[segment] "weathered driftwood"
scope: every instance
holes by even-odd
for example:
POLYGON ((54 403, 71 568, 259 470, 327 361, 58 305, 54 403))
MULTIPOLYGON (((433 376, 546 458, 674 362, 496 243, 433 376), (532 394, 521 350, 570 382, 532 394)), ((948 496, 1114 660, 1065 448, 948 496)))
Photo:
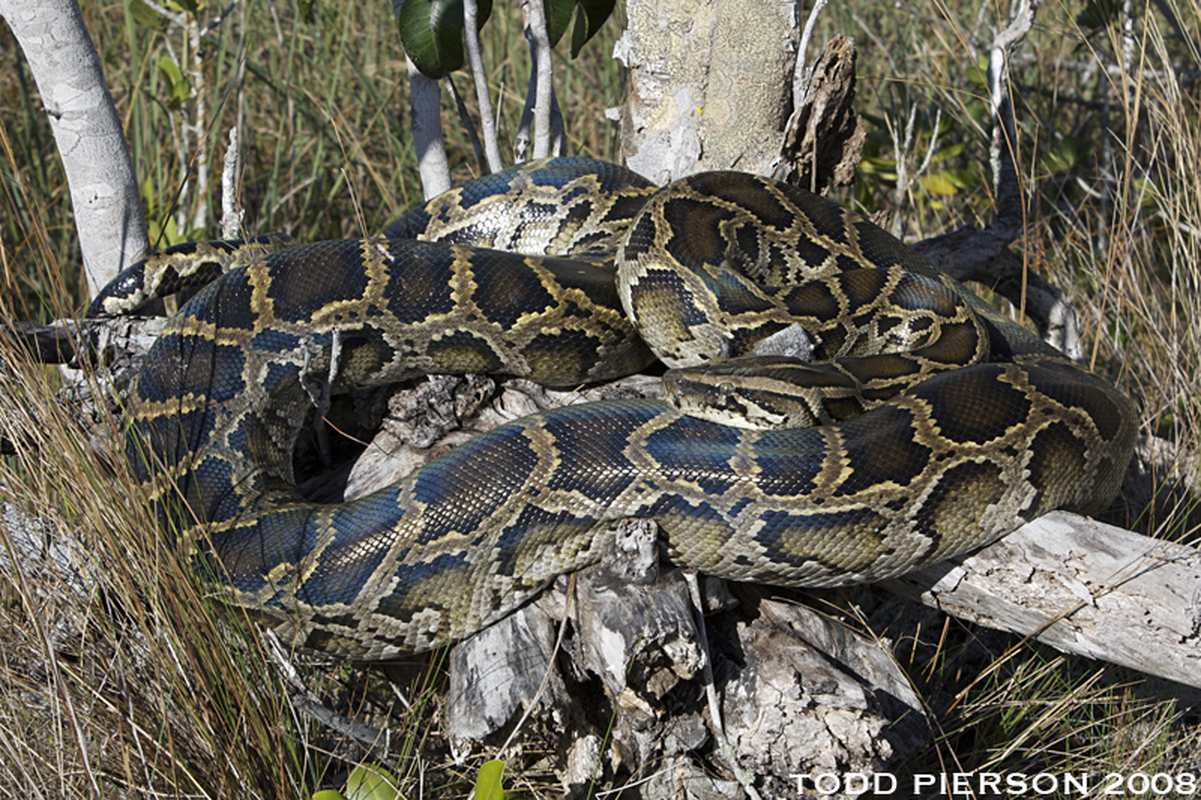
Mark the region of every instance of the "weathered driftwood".
POLYGON ((1199 688, 1201 682, 1201 550, 1154 539, 1073 514, 1055 512, 1038 519, 969 557, 954 559, 884 584, 893 591, 977 624, 1030 636, 1061 651, 1119 664, 1199 688))

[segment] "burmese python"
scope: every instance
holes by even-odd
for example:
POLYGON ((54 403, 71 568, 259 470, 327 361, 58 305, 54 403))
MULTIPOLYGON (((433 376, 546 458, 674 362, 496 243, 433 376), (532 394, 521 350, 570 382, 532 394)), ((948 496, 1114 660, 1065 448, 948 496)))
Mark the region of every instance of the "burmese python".
MULTIPOLYGON (((302 244, 254 256, 207 287, 181 310, 155 344, 137 381, 128 454, 168 524, 182 526, 192 559, 228 587, 229 599, 288 625, 301 643, 362 659, 443 645, 499 619, 562 574, 598 560, 609 543, 606 522, 630 516, 657 520, 669 559, 724 578, 790 586, 820 586, 882 579, 973 549, 1054 508, 1096 510, 1113 499, 1132 448, 1136 412, 1127 398, 999 315, 875 226, 799 189, 735 173, 705 173, 660 189, 612 164, 570 159, 527 164, 463 186, 406 215, 379 239, 302 244), (669 376, 669 397, 691 384, 709 392, 705 401, 676 398, 696 416, 657 400, 612 401, 557 409, 518 420, 461 446, 384 491, 340 506, 306 503, 293 486, 291 450, 303 420, 328 381, 336 392, 435 371, 523 375, 552 386, 574 386, 636 371, 651 360, 631 321, 659 358, 672 367, 751 354, 748 390, 734 386, 748 359, 706 372, 669 376), (823 422, 817 427, 757 430, 719 424, 736 411, 761 421, 823 422), (780 411, 776 389, 784 372, 802 384, 799 403, 780 411), (564 259, 496 252, 480 246, 570 256, 564 259)), ((204 274, 220 245, 204 245, 189 260, 138 265, 95 303, 94 312, 117 312, 204 274)))

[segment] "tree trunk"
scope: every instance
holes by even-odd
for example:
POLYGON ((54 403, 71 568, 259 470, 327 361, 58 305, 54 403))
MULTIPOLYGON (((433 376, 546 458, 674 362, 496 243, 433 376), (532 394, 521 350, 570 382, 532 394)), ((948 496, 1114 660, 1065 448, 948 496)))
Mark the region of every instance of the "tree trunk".
POLYGON ((791 111, 792 77, 800 35, 796 3, 771 0, 717 0, 713 2, 662 0, 635 0, 627 4, 628 27, 613 53, 629 70, 629 99, 622 110, 622 158, 630 168, 660 183, 701 171, 729 169, 770 175, 779 159, 781 133, 791 111))
POLYGON ((51 124, 70 189, 90 297, 94 295, 127 266, 143 256, 149 245, 138 185, 119 118, 101 68, 99 58, 75 0, 0 0, 0 14, 8 23, 30 66, 51 124))

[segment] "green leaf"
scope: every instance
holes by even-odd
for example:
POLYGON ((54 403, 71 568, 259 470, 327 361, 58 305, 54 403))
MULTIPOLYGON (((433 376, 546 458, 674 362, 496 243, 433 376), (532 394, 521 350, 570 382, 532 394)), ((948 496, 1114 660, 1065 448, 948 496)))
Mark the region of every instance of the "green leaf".
POLYGON ((127 11, 137 24, 156 30, 161 30, 166 28, 168 24, 167 18, 155 12, 141 0, 127 0, 127 11))
POLYGON ((160 58, 158 65, 158 71, 167 89, 167 95, 166 104, 174 110, 179 109, 189 96, 189 86, 177 63, 169 56, 165 55, 160 58))
POLYGON ((573 13, 576 7, 576 0, 544 0, 543 7, 546 20, 548 37, 551 47, 555 47, 570 25, 573 13))
POLYGON ((312 800, 348 800, 342 793, 335 790, 322 790, 317 792, 312 796, 312 800))
POLYGON ((176 245, 188 240, 177 228, 174 216, 166 216, 165 222, 159 223, 153 219, 148 219, 148 234, 153 245, 160 250, 176 245))
POLYGON ((571 57, 575 58, 583 47, 600 29, 610 16, 615 6, 615 0, 579 0, 575 25, 572 32, 571 57))
POLYGON ((355 768, 351 773, 347 781, 346 790, 346 800, 395 800, 399 795, 398 780, 392 773, 377 764, 364 764, 355 768))
POLYGON ((864 174, 873 176, 882 182, 895 182, 898 177, 895 159, 880 157, 864 157, 859 166, 859 171, 864 174))
POLYGON ((919 181, 924 188, 929 192, 933 194, 946 195, 952 195, 957 193, 959 189, 953 176, 945 172, 935 172, 921 177, 919 181))
POLYGON ((461 0, 406 0, 402 6, 398 19, 400 37, 407 53, 421 72, 431 78, 437 79, 462 67, 464 60, 464 52, 462 34, 464 24, 461 0))
MULTIPOLYGON (((419 70, 428 77, 437 79, 462 67, 464 62, 463 30, 464 24, 462 0, 405 0, 398 16, 398 26, 400 37, 407 53, 419 70)), ((491 14, 491 0, 480 0, 477 4, 477 27, 482 27, 491 14)))
POLYGON ((171 10, 195 15, 200 10, 201 4, 198 0, 165 0, 164 5, 171 10))
POLYGON ((1069 170, 1075 166, 1078 160, 1078 142, 1075 137, 1067 136, 1050 149, 1045 158, 1045 163, 1049 172, 1055 173, 1069 170))
POLYGON ((300 15, 304 22, 311 24, 315 22, 315 14, 316 0, 298 0, 297 4, 300 15))
POLYGON ((492 9, 492 0, 477 0, 477 31, 481 30, 490 17, 492 9))
POLYGON ((957 143, 951 144, 944 146, 937 151, 932 158, 932 161, 936 163, 941 161, 958 157, 967 149, 967 143, 962 141, 957 143))
POLYGON ((495 759, 483 763, 477 775, 473 800, 504 800, 506 794, 503 789, 502 781, 505 763, 501 760, 495 759))

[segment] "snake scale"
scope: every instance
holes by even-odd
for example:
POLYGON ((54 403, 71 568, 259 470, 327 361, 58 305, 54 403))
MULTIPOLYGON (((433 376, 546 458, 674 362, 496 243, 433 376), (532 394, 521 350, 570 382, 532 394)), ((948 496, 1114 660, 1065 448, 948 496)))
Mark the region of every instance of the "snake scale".
MULTIPOLYGON (((997 313, 878 228, 833 203, 795 188, 737 173, 703 173, 657 189, 635 174, 601 162, 563 159, 525 164, 454 189, 406 215, 379 238, 290 245, 268 239, 233 250, 249 254, 185 305, 154 344, 136 382, 127 453, 165 523, 181 533, 188 557, 224 588, 228 601, 259 612, 308 646, 365 660, 452 643, 508 614, 560 575, 598 561, 611 543, 610 522, 629 516, 657 521, 666 558, 717 577, 785 586, 825 586, 883 579, 971 550, 1054 508, 1094 511, 1112 501, 1133 447, 1137 412, 1128 398, 997 313), (292 448, 321 387, 337 392, 434 373, 490 372, 568 388, 637 371, 652 361, 651 352, 671 368, 715 365, 667 375, 667 399, 610 401, 553 409, 505 425, 451 451, 384 491, 334 506, 305 502, 293 484, 292 448), (796 399, 776 403, 783 382, 796 385, 796 399), (785 420, 801 427, 760 427, 785 420)), ((93 313, 115 313, 226 268, 229 246, 209 244, 133 267, 94 302, 93 313)))

